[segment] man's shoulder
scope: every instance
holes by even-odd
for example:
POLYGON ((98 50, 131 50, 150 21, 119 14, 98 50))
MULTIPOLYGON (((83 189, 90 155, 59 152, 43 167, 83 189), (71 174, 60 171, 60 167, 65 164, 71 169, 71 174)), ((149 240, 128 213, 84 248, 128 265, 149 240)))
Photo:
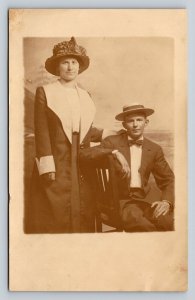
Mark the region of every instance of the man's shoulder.
POLYGON ((121 130, 117 132, 115 133, 117 134, 107 136, 107 137, 102 141, 106 143, 106 142, 114 144, 122 143, 121 142, 127 139, 127 135, 125 130, 121 130))
POLYGON ((145 144, 149 147, 155 150, 159 150, 163 148, 157 143, 145 137, 144 138, 145 144))

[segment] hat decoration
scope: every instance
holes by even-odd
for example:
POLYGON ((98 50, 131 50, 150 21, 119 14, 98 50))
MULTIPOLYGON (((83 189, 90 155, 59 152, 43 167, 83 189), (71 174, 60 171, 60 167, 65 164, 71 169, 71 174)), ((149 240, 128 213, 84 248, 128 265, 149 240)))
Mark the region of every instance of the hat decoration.
POLYGON ((69 41, 65 41, 61 42, 54 46, 53 51, 53 56, 52 56, 46 60, 45 65, 46 70, 50 73, 54 75, 58 75, 57 72, 57 68, 59 61, 60 58, 65 57, 73 57, 77 59, 79 63, 80 67, 79 69, 79 73, 83 72, 84 70, 88 68, 89 64, 89 58, 86 54, 86 49, 83 47, 77 44, 75 39, 73 36, 69 41))

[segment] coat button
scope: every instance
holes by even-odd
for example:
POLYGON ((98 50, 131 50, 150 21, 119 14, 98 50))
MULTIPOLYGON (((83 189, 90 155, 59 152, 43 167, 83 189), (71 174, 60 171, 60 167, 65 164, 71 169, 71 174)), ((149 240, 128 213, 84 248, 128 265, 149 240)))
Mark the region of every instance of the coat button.
POLYGON ((84 181, 84 176, 82 175, 80 175, 80 183, 83 183, 84 181))

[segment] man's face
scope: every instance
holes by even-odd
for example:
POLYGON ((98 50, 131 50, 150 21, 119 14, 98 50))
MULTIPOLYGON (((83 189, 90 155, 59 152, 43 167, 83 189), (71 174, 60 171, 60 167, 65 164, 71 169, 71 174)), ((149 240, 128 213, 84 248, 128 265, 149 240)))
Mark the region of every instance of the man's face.
POLYGON ((141 137, 144 131, 144 129, 147 125, 149 121, 147 119, 143 114, 139 113, 134 113, 136 114, 130 114, 125 117, 125 121, 123 123, 124 128, 126 129, 129 136, 133 139, 137 139, 141 137))
POLYGON ((74 80, 77 76, 79 71, 79 62, 73 57, 67 57, 69 58, 64 58, 60 60, 59 65, 59 75, 62 79, 66 81, 70 81, 74 80))

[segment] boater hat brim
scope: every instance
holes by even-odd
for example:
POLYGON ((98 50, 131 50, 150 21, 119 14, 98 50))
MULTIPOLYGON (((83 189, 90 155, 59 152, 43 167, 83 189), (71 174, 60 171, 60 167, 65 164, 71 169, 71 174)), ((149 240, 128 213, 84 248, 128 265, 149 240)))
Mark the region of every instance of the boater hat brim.
POLYGON ((146 108, 141 105, 136 105, 134 106, 124 107, 122 112, 120 114, 116 115, 115 119, 120 121, 124 121, 124 117, 131 114, 138 113, 144 114, 146 116, 152 115, 154 112, 154 110, 149 108, 146 108))

